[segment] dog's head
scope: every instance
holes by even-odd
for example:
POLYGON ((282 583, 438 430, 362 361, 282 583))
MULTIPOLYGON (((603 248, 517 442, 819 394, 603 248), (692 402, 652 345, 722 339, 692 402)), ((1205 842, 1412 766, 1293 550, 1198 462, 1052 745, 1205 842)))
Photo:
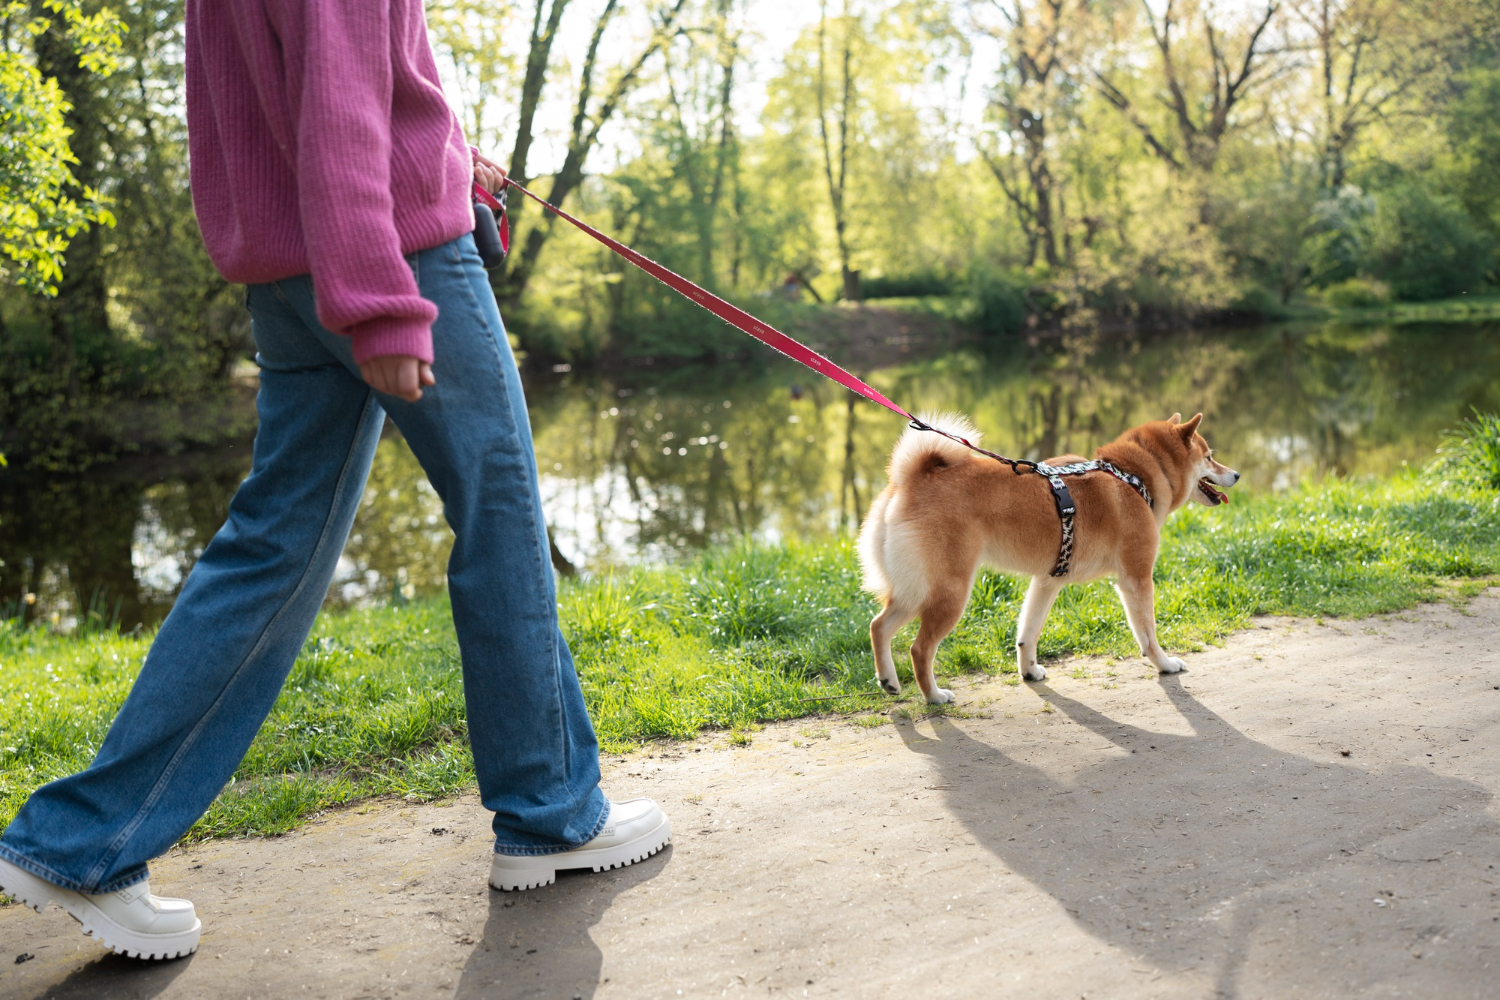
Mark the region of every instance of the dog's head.
POLYGON ((1180 414, 1174 414, 1169 420, 1154 426, 1154 435, 1163 447, 1157 449, 1170 455, 1183 470, 1183 481, 1194 483, 1186 499, 1207 506, 1215 506, 1227 502, 1228 498, 1218 487, 1232 487, 1241 478, 1239 473, 1215 460, 1211 449, 1198 430, 1203 417, 1201 412, 1184 423, 1180 414))

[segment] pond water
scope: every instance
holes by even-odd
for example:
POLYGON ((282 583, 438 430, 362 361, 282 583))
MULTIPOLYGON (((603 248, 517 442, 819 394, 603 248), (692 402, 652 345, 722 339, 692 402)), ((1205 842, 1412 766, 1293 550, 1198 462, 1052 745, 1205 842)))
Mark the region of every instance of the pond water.
MULTIPOLYGON (((901 338, 890 338, 861 374, 888 396, 915 410, 957 410, 973 416, 990 448, 1017 457, 1038 458, 1069 451, 1086 454, 1135 422, 1203 411, 1205 434, 1222 459, 1246 475, 1240 490, 1281 490, 1326 474, 1383 474, 1428 460, 1443 433, 1475 408, 1500 410, 1500 323, 1443 323, 1383 327, 1299 326, 1154 336, 1139 340, 1075 338, 1060 346, 962 347, 923 357, 901 338)), ((648 365, 611 373, 581 372, 532 376, 527 381, 546 511, 560 555, 585 572, 642 560, 668 560, 742 536, 771 540, 853 530, 882 481, 885 459, 902 426, 899 419, 785 360, 752 354, 749 361, 663 371, 648 365)), ((0 482, 0 612, 71 626, 93 610, 128 627, 163 617, 197 555, 221 522, 234 489, 249 467, 249 447, 168 460, 122 462, 84 477, 62 478, 10 474, 0 482)), ((437 499, 400 436, 386 436, 328 602, 334 606, 402 599, 441 588, 450 537, 437 499)))

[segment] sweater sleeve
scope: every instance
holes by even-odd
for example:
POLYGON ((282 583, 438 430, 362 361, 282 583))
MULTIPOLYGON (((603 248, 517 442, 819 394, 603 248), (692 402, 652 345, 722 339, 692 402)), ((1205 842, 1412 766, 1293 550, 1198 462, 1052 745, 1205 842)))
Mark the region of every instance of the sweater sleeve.
POLYGON ((273 0, 266 5, 278 28, 287 79, 287 98, 295 124, 295 167, 300 215, 316 295, 319 320, 329 329, 351 337, 356 362, 387 355, 408 355, 430 363, 433 359, 431 327, 438 308, 420 295, 415 275, 403 256, 395 223, 391 187, 393 67, 389 0, 273 0))

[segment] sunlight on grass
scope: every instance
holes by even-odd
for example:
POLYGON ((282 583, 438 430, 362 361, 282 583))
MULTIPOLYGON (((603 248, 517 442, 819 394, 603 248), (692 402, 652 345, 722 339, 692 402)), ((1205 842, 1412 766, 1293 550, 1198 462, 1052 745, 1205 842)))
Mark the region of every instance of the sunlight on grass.
MULTIPOLYGON (((848 539, 770 547, 742 546, 719 550, 677 567, 636 569, 562 586, 558 604, 603 748, 618 752, 652 739, 686 739, 706 729, 722 729, 731 745, 749 745, 758 722, 834 712, 851 714, 863 725, 883 725, 887 717, 868 713, 891 700, 870 696, 874 683, 866 630, 876 605, 860 588, 857 561, 848 539)), ((1229 507, 1185 509, 1168 523, 1157 571, 1157 612, 1164 646, 1182 651, 1218 641, 1256 614, 1359 616, 1397 610, 1428 599, 1460 599, 1478 592, 1477 578, 1500 572, 1500 494, 1458 478, 1416 472, 1391 481, 1332 481, 1285 496, 1237 498, 1229 507)), ((423 800, 454 794, 472 783, 458 652, 446 601, 439 599, 397 607, 323 615, 293 669, 288 684, 238 772, 190 836, 280 833, 320 810, 380 794, 423 800)), ((142 661, 150 636, 62 635, 0 624, 0 822, 9 820, 31 789, 88 764, 142 661)), ((1011 651, 1024 580, 988 573, 981 575, 966 615, 939 652, 938 673, 1014 673, 1011 651)), ((1040 641, 1043 658, 1090 652, 1133 661, 1136 651, 1117 598, 1104 581, 1065 590, 1040 641)), ((909 687, 897 711, 924 714, 909 687)), ((1102 684, 1117 675, 1111 661, 1102 684)))

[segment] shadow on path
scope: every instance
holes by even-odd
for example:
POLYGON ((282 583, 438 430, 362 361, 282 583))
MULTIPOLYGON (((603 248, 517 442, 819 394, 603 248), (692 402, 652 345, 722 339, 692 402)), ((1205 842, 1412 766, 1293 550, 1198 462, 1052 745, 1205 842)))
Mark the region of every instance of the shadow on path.
MULTIPOLYGON (((937 738, 926 738, 908 721, 897 726, 908 748, 931 757, 943 775, 949 807, 980 843, 1017 873, 1058 900, 1088 933, 1165 970, 1209 970, 1219 996, 1238 996, 1250 935, 1260 929, 1269 905, 1277 909, 1277 933, 1302 909, 1327 906, 1328 869, 1372 854, 1389 861, 1434 861, 1453 851, 1443 840, 1470 833, 1475 822, 1495 839, 1495 821, 1482 815, 1492 796, 1478 785, 1402 765, 1372 773, 1348 764, 1329 764, 1277 750, 1246 737, 1184 690, 1178 677, 1165 677, 1161 687, 1193 729, 1191 736, 1160 733, 1120 723, 1042 683, 1030 686, 1071 720, 1112 744, 1095 749, 1097 764, 1060 764, 1054 774, 1018 756, 1047 758, 1046 745, 1002 751, 973 738, 944 717, 931 720, 937 738), (1460 815, 1470 822, 1458 832, 1451 820, 1460 815)), ((1328 956, 1348 942, 1293 942, 1300 951, 1328 956)), ((1326 936, 1337 934, 1337 922, 1327 922, 1326 936)))
POLYGON ((599 985, 604 955, 589 933, 618 895, 658 875, 671 857, 671 846, 655 856, 614 872, 562 871, 554 885, 537 890, 490 894, 490 908, 481 940, 475 947, 464 968, 455 996, 460 1000, 521 1000, 531 998, 591 1000, 599 985))
POLYGON ((0 987, 0 996, 21 996, 29 994, 53 1000, 146 1000, 160 995, 198 958, 197 954, 179 959, 163 961, 144 961, 105 952, 52 986, 37 984, 35 993, 14 994, 0 987))

